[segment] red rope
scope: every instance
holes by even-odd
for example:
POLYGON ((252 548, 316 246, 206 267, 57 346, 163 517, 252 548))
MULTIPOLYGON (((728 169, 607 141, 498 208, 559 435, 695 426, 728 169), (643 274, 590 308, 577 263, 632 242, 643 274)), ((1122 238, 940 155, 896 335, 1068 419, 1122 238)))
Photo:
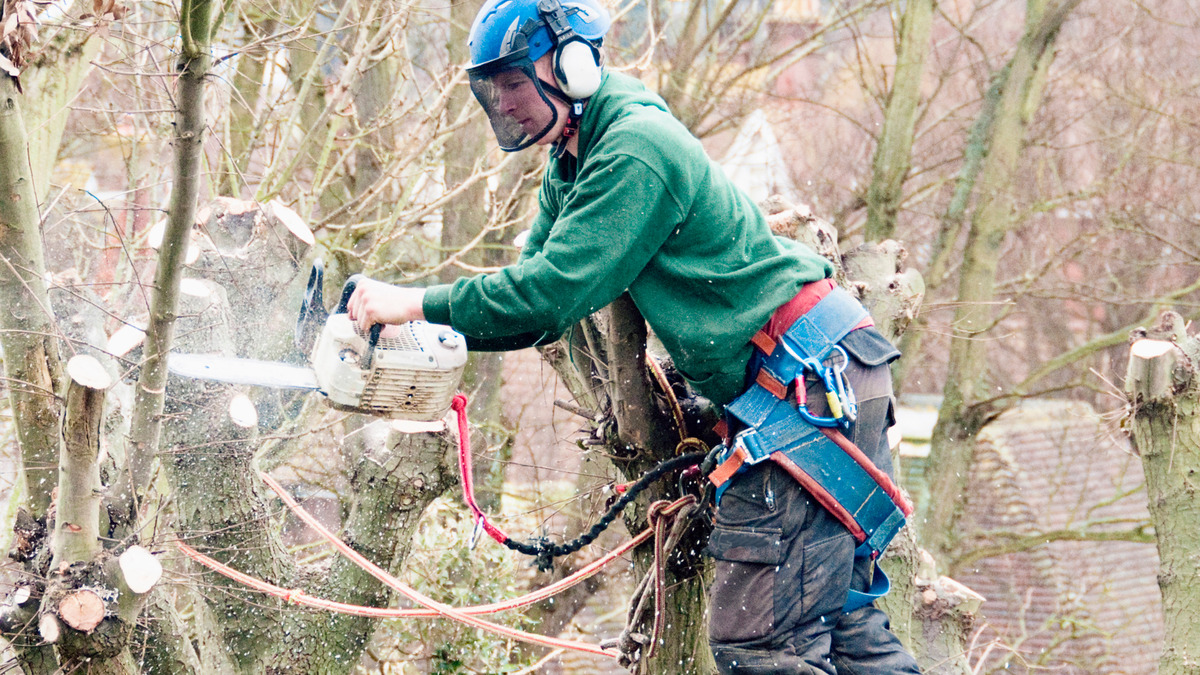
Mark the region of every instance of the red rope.
POLYGON ((460 393, 453 397, 451 407, 456 414, 458 430, 459 456, 460 471, 465 501, 475 520, 476 527, 480 527, 499 543, 504 544, 508 537, 504 532, 490 522, 482 510, 477 504, 474 496, 472 463, 466 407, 468 402, 466 396, 460 393))

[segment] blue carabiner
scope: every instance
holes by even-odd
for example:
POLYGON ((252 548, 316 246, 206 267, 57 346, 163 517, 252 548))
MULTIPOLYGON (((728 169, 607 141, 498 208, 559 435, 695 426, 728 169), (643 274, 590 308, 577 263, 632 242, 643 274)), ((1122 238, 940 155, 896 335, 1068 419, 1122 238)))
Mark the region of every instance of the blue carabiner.
POLYGON ((801 367, 795 381, 798 414, 809 423, 818 427, 830 428, 841 427, 848 430, 857 414, 857 407, 852 393, 847 396, 848 382, 844 382, 844 371, 849 358, 839 345, 833 345, 844 356, 839 369, 831 368, 813 358, 802 357, 784 340, 780 342, 789 355, 797 361, 801 367), (812 371, 820 378, 826 391, 827 402, 831 415, 827 417, 815 416, 807 410, 807 394, 803 374, 808 371, 812 371))
MULTIPOLYGON (((806 421, 814 426, 828 428, 840 426, 841 422, 837 417, 820 417, 809 412, 807 408, 807 392, 805 380, 803 375, 806 370, 814 370, 820 375, 820 371, 813 368, 813 363, 802 361, 802 368, 795 380, 795 385, 797 408, 797 413, 806 421)), ((822 376, 822 380, 828 388, 827 380, 822 376)))

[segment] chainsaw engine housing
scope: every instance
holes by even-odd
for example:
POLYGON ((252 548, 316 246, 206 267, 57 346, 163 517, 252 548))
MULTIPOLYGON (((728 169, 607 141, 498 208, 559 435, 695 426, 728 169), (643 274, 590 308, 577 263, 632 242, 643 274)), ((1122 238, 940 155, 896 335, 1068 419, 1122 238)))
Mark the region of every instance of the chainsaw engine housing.
POLYGON ((399 334, 381 336, 371 353, 368 339, 344 312, 329 316, 312 352, 312 367, 323 392, 334 407, 344 410, 397 419, 424 421, 440 419, 449 408, 468 358, 464 336, 446 326, 417 321, 389 328, 399 334))

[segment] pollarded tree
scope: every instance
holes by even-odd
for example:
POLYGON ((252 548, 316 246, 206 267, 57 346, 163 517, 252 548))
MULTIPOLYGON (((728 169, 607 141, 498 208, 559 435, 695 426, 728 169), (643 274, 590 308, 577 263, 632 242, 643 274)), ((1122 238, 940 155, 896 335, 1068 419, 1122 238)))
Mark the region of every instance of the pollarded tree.
POLYGON ((1129 419, 1133 440, 1146 472, 1146 487, 1161 563, 1158 581, 1162 592, 1165 640, 1158 671, 1164 675, 1178 675, 1194 672, 1200 635, 1200 622, 1190 608, 1195 606, 1195 595, 1200 576, 1195 560, 1200 551, 1200 540, 1194 526, 1194 515, 1200 508, 1194 478, 1200 470, 1200 421, 1197 416, 1200 401, 1196 365, 1200 352, 1200 341, 1188 333, 1182 317, 1174 312, 1163 312, 1157 325, 1150 329, 1139 329, 1131 335, 1130 356, 1125 388, 1129 406, 1129 419))

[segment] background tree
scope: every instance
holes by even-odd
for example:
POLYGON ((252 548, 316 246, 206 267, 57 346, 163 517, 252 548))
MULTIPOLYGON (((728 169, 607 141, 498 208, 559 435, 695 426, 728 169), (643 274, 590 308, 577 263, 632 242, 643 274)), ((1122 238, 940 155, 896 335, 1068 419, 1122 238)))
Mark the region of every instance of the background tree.
POLYGON ((1190 606, 1197 572, 1191 561, 1200 549, 1200 542, 1181 515, 1195 512, 1197 504, 1191 481, 1197 470, 1196 418, 1194 362, 1197 346, 1195 337, 1187 333, 1182 317, 1173 312, 1164 312, 1156 326, 1139 329, 1132 334, 1126 391, 1129 398, 1133 436, 1146 470, 1148 492, 1162 566, 1159 581, 1162 592, 1167 636, 1158 670, 1165 675, 1190 672, 1200 626, 1190 613, 1182 609, 1190 606))

